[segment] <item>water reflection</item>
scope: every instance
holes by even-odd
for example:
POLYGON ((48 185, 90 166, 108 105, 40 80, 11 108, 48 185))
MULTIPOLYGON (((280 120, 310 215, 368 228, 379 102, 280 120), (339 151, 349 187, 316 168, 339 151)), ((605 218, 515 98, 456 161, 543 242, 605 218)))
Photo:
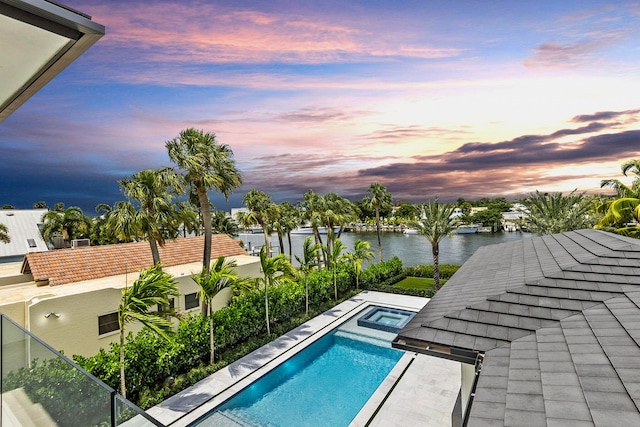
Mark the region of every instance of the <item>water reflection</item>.
MULTIPOLYGON (((501 243, 531 237, 531 234, 518 232, 508 233, 493 233, 461 234, 447 237, 440 243, 439 263, 462 264, 481 246, 501 243)), ((432 263, 431 245, 426 238, 418 235, 405 235, 401 233, 382 233, 381 240, 383 251, 383 259, 389 259, 396 255, 403 260, 403 265, 408 266, 432 263)), ((377 260, 377 240, 376 233, 364 232, 362 233, 343 233, 341 239, 349 251, 353 250, 354 242, 359 239, 369 242, 377 260)), ((260 247, 264 242, 263 234, 241 234, 238 238, 243 240, 247 247, 260 247)), ((292 235, 292 253, 301 257, 302 247, 306 235, 292 235)), ((275 253, 279 253, 278 236, 274 234, 270 238, 270 243, 275 253)), ((285 236, 285 254, 289 253, 288 243, 285 236)), ((321 238, 326 239, 326 234, 321 238)))

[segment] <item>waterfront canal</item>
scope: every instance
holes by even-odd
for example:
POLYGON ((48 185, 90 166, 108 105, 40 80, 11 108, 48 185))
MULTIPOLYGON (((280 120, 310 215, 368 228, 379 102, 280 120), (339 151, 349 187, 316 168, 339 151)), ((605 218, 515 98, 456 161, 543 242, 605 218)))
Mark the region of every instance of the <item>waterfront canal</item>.
MULTIPOLYGON (((531 233, 513 232, 458 234, 446 238, 441 242, 439 259, 440 263, 456 264, 461 265, 481 246, 501 243, 531 237, 531 233)), ((426 238, 419 235, 405 235, 401 233, 386 232, 381 234, 381 239, 383 250, 383 256, 385 260, 397 256, 402 260, 404 266, 408 266, 432 263, 431 245, 426 238)), ((342 234, 341 239, 349 252, 353 250, 354 242, 358 239, 369 242, 377 260, 377 240, 375 232, 351 232, 342 234)), ((259 247, 265 242, 262 234, 242 234, 238 238, 244 241, 246 247, 259 247)), ((292 241, 293 255, 301 256, 302 247, 304 240, 309 235, 297 234, 291 234, 292 241)), ((270 242, 274 254, 280 253, 277 235, 270 235, 270 242)), ((289 251, 285 235, 285 254, 289 251)), ((327 236, 322 236, 324 243, 327 236)), ((294 265, 297 264, 294 256, 294 265)))

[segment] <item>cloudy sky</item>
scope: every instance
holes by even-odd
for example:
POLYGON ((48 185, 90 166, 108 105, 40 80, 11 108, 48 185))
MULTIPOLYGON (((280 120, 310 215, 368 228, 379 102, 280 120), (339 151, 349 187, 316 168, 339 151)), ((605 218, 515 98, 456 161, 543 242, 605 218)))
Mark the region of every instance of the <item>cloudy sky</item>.
POLYGON ((333 191, 353 200, 361 198, 373 181, 383 183, 397 199, 421 202, 439 195, 441 200, 488 197, 517 198, 534 191, 598 191, 601 178, 621 177, 620 163, 640 155, 640 3, 628 1, 494 1, 358 0, 182 1, 62 0, 66 4, 92 16, 94 21, 106 26, 107 35, 0 125, 0 203, 29 209, 38 200, 78 205, 90 214, 98 203, 122 200, 117 181, 143 169, 170 165, 164 144, 189 126, 215 133, 220 142, 231 146, 245 183, 227 205, 219 198, 213 199, 220 210, 241 205, 242 195, 251 188, 263 189, 277 201, 300 199, 309 188, 321 193, 333 191))

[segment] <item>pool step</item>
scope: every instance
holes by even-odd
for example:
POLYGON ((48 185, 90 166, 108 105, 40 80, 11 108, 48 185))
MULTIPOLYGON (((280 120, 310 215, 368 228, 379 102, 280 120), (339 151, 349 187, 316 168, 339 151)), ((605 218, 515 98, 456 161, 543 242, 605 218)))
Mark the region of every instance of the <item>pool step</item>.
POLYGON ((250 419, 246 417, 242 416, 242 413, 234 410, 224 410, 226 411, 215 412, 206 418, 206 425, 225 427, 256 427, 258 424, 255 423, 250 419))
POLYGON ((337 337, 341 337, 363 342, 369 343, 377 346, 389 348, 390 344, 389 340, 375 337, 351 331, 343 330, 338 330, 333 334, 337 337))

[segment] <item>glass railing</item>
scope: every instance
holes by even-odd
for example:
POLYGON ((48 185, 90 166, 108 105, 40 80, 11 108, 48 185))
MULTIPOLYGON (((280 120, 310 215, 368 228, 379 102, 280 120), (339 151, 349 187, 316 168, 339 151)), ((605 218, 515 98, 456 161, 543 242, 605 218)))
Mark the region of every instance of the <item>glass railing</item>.
POLYGON ((0 426, 11 426, 33 425, 40 426, 97 426, 101 427, 116 426, 159 426, 163 425, 139 408, 119 395, 114 390, 5 316, 0 314, 1 351, 0 356, 1 380, 0 386, 1 402, 0 426))

